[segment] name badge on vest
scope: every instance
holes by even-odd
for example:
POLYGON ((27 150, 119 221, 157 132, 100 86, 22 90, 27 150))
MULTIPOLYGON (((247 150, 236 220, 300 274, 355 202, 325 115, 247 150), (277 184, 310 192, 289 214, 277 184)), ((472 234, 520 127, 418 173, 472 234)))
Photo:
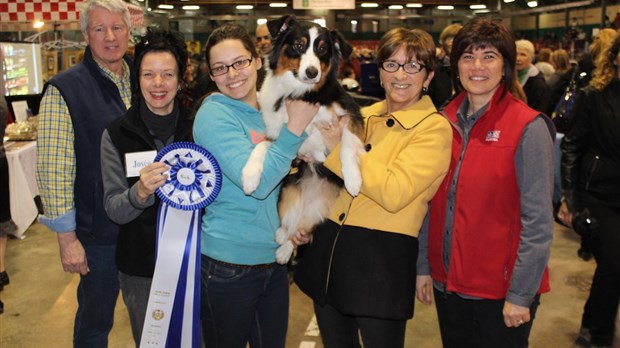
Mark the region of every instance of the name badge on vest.
POLYGON ((140 345, 140 348, 151 347, 187 347, 200 348, 200 241, 202 209, 212 202, 219 193, 222 183, 222 175, 217 161, 207 150, 193 143, 179 142, 168 145, 157 154, 154 161, 166 163, 169 169, 168 181, 155 191, 161 201, 158 211, 156 249, 156 262, 140 345))
POLYGON ((148 151, 128 153, 125 154, 125 160, 126 176, 127 178, 134 177, 138 177, 141 169, 149 164, 153 163, 155 156, 156 158, 157 153, 154 149, 153 151, 148 151))

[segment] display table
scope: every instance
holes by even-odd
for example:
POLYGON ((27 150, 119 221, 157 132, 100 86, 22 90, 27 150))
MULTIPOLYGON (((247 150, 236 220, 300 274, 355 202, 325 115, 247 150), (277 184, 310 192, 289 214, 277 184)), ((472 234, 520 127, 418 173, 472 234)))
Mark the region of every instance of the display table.
POLYGON ((5 143, 6 155, 8 163, 9 173, 10 201, 12 219, 18 227, 17 231, 13 234, 18 238, 22 239, 24 233, 36 218, 38 213, 34 198, 39 194, 35 176, 36 164, 36 141, 20 141, 18 142, 9 142, 5 143))

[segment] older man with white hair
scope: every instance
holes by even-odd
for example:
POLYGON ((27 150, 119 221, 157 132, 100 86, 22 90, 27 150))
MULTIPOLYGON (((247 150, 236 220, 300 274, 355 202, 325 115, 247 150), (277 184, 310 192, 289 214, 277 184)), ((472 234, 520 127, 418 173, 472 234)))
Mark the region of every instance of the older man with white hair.
POLYGON ((516 67, 519 82, 525 92, 527 99, 527 104, 532 108, 543 113, 547 110, 550 98, 550 90, 545 81, 543 73, 539 71, 537 67, 532 64, 535 54, 534 44, 527 40, 516 40, 516 46, 517 50, 516 67))
POLYGON ((121 0, 89 0, 84 2, 80 17, 82 33, 88 44, 82 61, 64 72, 55 76, 46 84, 40 108, 37 149, 37 178, 45 213, 38 220, 56 233, 64 272, 81 274, 77 292, 78 307, 74 324, 73 347, 100 348, 108 347, 108 335, 113 325, 115 307, 119 292, 119 284, 115 253, 118 226, 108 218, 103 206, 103 189, 100 162, 100 143, 102 132, 109 123, 125 113, 131 102, 131 63, 126 54, 129 40, 130 18, 126 3, 121 0))

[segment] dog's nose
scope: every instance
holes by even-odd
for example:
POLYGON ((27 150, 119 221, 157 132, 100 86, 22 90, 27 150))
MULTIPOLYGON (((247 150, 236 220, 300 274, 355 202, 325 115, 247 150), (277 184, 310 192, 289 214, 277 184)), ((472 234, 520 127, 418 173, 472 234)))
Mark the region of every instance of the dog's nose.
POLYGON ((316 77, 318 74, 318 69, 315 67, 308 67, 306 70, 306 75, 307 77, 312 79, 316 77))

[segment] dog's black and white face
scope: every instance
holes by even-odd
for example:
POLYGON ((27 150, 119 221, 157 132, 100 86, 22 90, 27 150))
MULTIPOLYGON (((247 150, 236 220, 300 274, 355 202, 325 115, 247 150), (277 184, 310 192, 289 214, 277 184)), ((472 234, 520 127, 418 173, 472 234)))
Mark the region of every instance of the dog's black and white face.
POLYGON ((341 56, 348 57, 351 52, 351 48, 338 32, 329 30, 311 22, 299 22, 292 16, 285 16, 277 20, 269 21, 267 25, 272 36, 275 40, 272 50, 268 57, 269 61, 268 67, 275 78, 283 78, 285 82, 291 83, 291 89, 318 90, 330 80, 335 80, 339 62, 341 56))

